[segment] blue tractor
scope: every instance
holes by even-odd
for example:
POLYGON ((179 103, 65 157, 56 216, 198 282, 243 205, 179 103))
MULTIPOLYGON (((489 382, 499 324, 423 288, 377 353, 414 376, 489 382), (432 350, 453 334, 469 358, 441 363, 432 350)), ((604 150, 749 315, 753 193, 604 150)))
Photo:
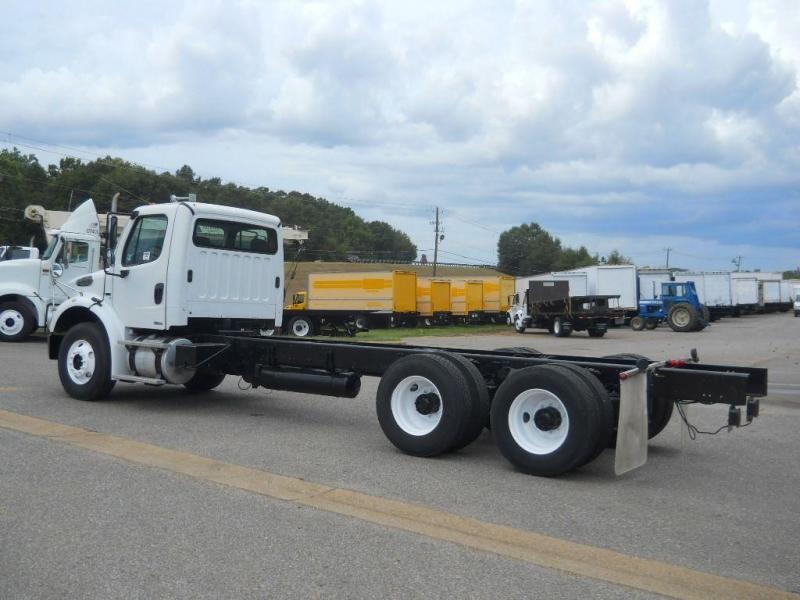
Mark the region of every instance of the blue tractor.
POLYGON ((656 300, 639 300, 639 314, 632 318, 630 322, 632 329, 639 331, 646 329, 655 329, 660 323, 665 321, 673 331, 680 332, 699 331, 705 328, 710 323, 710 314, 708 308, 699 301, 694 282, 662 282, 661 287, 661 294, 656 300))

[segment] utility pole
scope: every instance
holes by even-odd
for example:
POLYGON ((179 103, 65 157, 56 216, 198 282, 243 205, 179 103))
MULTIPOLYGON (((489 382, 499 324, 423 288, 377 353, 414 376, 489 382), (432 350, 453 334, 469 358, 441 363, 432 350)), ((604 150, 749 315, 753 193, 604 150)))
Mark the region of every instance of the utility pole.
POLYGON ((741 269, 741 264, 743 257, 742 255, 738 255, 737 257, 732 260, 732 263, 736 265, 736 270, 738 273, 741 269))
POLYGON ((666 268, 669 269, 669 259, 670 253, 672 249, 671 247, 667 247, 663 249, 666 251, 666 268))
POLYGON ((438 257, 438 247, 440 239, 440 220, 439 218, 440 210, 438 206, 435 209, 435 219, 434 223, 435 227, 435 242, 434 249, 433 272, 433 276, 436 276, 438 257))

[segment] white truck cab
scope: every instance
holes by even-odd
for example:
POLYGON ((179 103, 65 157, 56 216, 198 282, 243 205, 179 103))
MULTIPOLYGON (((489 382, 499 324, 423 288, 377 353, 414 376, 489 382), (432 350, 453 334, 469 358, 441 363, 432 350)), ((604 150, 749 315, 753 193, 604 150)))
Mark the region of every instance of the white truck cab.
POLYGON ((147 205, 136 210, 120 236, 108 270, 100 270, 67 283, 72 296, 57 307, 49 322, 49 357, 58 359, 61 382, 72 395, 89 399, 103 395, 119 380, 155 384, 171 383, 210 389, 218 374, 177 368, 174 362, 175 346, 191 343, 193 334, 216 333, 268 335, 281 324, 283 295, 283 243, 279 218, 240 208, 181 201, 166 204, 147 205))
POLYGON ((37 250, 35 257, 18 259, 0 262, 0 341, 18 341, 25 338, 38 328, 45 326, 49 311, 68 297, 61 286, 55 285, 51 273, 56 270, 64 281, 85 275, 100 268, 101 254, 101 242, 98 217, 92 199, 81 204, 59 230, 54 232, 47 249, 39 259, 37 250))
POLYGON ((793 310, 795 317, 800 317, 800 285, 794 285, 792 288, 793 310))

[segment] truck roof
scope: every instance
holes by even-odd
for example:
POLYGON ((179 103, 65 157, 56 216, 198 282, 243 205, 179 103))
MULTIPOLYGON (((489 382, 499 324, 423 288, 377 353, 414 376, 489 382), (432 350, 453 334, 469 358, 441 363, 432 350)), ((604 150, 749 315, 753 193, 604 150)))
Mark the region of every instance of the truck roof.
POLYGON ((280 219, 275 216, 251 210, 227 206, 195 202, 174 202, 145 205, 138 207, 134 212, 139 215, 156 214, 165 214, 172 215, 183 205, 191 208, 194 213, 198 216, 227 219, 235 219, 250 222, 269 225, 276 228, 280 227, 280 219))

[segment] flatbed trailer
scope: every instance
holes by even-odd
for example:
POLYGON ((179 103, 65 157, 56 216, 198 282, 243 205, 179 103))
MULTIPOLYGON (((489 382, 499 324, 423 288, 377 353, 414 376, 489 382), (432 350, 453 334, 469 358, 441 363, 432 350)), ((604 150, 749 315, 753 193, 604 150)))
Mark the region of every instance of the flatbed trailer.
POLYGON ((117 382, 183 386, 191 392, 206 392, 220 385, 227 376, 235 376, 255 387, 351 398, 359 395, 363 376, 380 377, 375 402, 378 422, 389 441, 406 454, 429 457, 464 448, 489 427, 499 450, 518 470, 535 475, 556 477, 594 460, 607 446, 616 448, 615 469, 618 474, 640 466, 646 461, 647 441, 666 427, 676 405, 685 421, 682 404, 728 404, 728 427, 745 425, 758 415, 759 397, 767 393, 766 369, 698 364, 696 352, 687 358, 656 362, 634 355, 591 357, 545 354, 524 347, 488 351, 305 339, 268 335, 282 323, 282 284, 283 262, 279 220, 268 215, 227 207, 183 202, 139 208, 120 238, 121 251, 111 258, 112 267, 64 284, 74 294, 55 311, 49 322, 48 353, 57 363, 62 387, 73 398, 89 401, 106 399, 117 382))

